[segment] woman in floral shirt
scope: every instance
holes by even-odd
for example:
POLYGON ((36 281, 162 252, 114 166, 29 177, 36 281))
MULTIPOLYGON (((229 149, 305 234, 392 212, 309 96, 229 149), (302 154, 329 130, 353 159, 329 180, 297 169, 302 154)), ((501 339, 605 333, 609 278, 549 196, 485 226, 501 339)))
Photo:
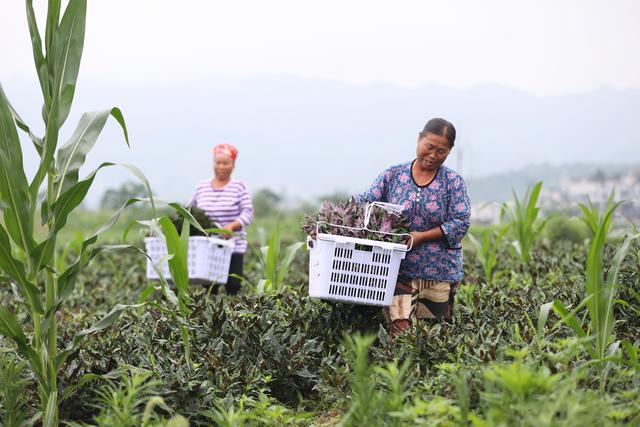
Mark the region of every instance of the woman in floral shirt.
POLYGON ((390 167, 377 177, 369 190, 358 196, 359 200, 370 202, 378 201, 404 205, 403 214, 410 219, 413 248, 402 262, 392 304, 385 312, 392 335, 407 328, 418 319, 450 319, 456 287, 463 274, 463 258, 461 242, 470 225, 470 203, 465 182, 460 175, 443 164, 454 145, 456 133, 454 125, 444 119, 436 118, 428 121, 418 138, 415 160, 390 167))

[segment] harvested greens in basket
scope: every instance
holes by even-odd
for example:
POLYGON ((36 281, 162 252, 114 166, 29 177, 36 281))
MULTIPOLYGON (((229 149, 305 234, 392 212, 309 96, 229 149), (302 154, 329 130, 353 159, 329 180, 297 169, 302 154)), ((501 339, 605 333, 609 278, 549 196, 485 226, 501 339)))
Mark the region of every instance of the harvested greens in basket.
MULTIPOLYGON (((321 233, 395 243, 404 243, 407 237, 389 235, 363 230, 356 230, 364 227, 366 203, 357 203, 352 197, 349 201, 332 203, 325 201, 317 214, 306 216, 302 228, 307 235, 315 239, 316 231, 316 224, 320 221, 324 221, 319 224, 318 231, 321 233), (327 223, 351 228, 345 228, 332 226, 327 223)), ((371 230, 398 234, 409 233, 409 220, 400 213, 391 212, 379 207, 373 207, 367 228, 371 230)))
MULTIPOLYGON (((188 208, 188 209, 191 214, 205 230, 213 228, 218 228, 218 224, 211 220, 209 216, 201 209, 193 206, 188 208)), ((179 234, 181 231, 184 219, 181 215, 176 212, 171 216, 171 220, 179 234)), ((191 224, 189 234, 191 236, 204 236, 206 235, 191 224)))

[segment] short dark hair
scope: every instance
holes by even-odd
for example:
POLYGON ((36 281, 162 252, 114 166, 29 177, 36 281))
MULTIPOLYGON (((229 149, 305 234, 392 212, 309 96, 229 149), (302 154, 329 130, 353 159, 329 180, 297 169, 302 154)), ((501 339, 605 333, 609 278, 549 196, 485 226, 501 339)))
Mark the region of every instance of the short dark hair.
POLYGON ((456 135, 456 130, 453 124, 445 119, 439 118, 431 118, 425 125, 423 129, 420 133, 420 138, 426 137, 429 133, 446 138, 451 148, 455 147, 454 146, 456 135))

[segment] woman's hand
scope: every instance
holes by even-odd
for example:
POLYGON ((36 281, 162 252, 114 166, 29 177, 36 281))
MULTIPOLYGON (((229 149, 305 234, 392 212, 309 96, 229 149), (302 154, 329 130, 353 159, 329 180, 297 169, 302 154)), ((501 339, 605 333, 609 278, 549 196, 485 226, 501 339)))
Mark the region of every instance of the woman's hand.
MULTIPOLYGON (((440 227, 436 227, 429 230, 423 231, 411 231, 410 233, 413 238, 413 244, 412 249, 422 244, 427 241, 434 241, 443 239, 444 235, 440 227)), ((409 245, 411 241, 411 238, 407 238, 405 244, 409 245)))
POLYGON ((223 236, 226 239, 233 237, 233 232, 240 228, 241 228, 241 224, 236 220, 223 226, 222 229, 225 230, 229 231, 229 233, 224 233, 223 236))
POLYGON ((412 248, 414 248, 423 243, 423 232, 413 231, 411 231, 410 234, 413 238, 407 237, 405 243, 408 247, 413 239, 412 248))

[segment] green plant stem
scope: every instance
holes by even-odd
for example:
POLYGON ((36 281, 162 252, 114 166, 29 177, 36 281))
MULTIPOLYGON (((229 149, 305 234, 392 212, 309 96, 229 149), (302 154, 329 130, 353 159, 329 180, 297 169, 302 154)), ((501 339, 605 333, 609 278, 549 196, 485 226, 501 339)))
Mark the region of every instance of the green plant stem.
MULTIPOLYGON (((44 352, 41 351, 42 345, 42 339, 41 322, 42 316, 33 308, 32 313, 34 332, 34 348, 39 354, 39 361, 42 372, 45 372, 46 367, 46 363, 44 357, 44 352)), ((41 401, 44 406, 47 398, 46 391, 40 383, 39 392, 41 401)))
MULTIPOLYGON (((47 397, 47 401, 52 398, 52 394, 57 394, 58 389, 57 382, 57 371, 55 367, 58 352, 57 345, 57 320, 56 311, 52 312, 47 333, 47 341, 48 364, 44 366, 49 382, 49 394, 47 397)), ((47 311, 56 305, 57 298, 57 279, 53 272, 47 271, 45 281, 45 306, 47 311)), ((55 175, 53 171, 48 171, 47 195, 49 206, 52 206, 55 201, 55 191, 54 187, 55 175)), ((56 255, 55 252, 48 266, 55 270, 56 260, 56 255)), ((51 231, 54 226, 53 222, 55 218, 51 215, 48 222, 48 227, 51 231)), ((56 423, 58 419, 57 408, 54 415, 56 423)))

